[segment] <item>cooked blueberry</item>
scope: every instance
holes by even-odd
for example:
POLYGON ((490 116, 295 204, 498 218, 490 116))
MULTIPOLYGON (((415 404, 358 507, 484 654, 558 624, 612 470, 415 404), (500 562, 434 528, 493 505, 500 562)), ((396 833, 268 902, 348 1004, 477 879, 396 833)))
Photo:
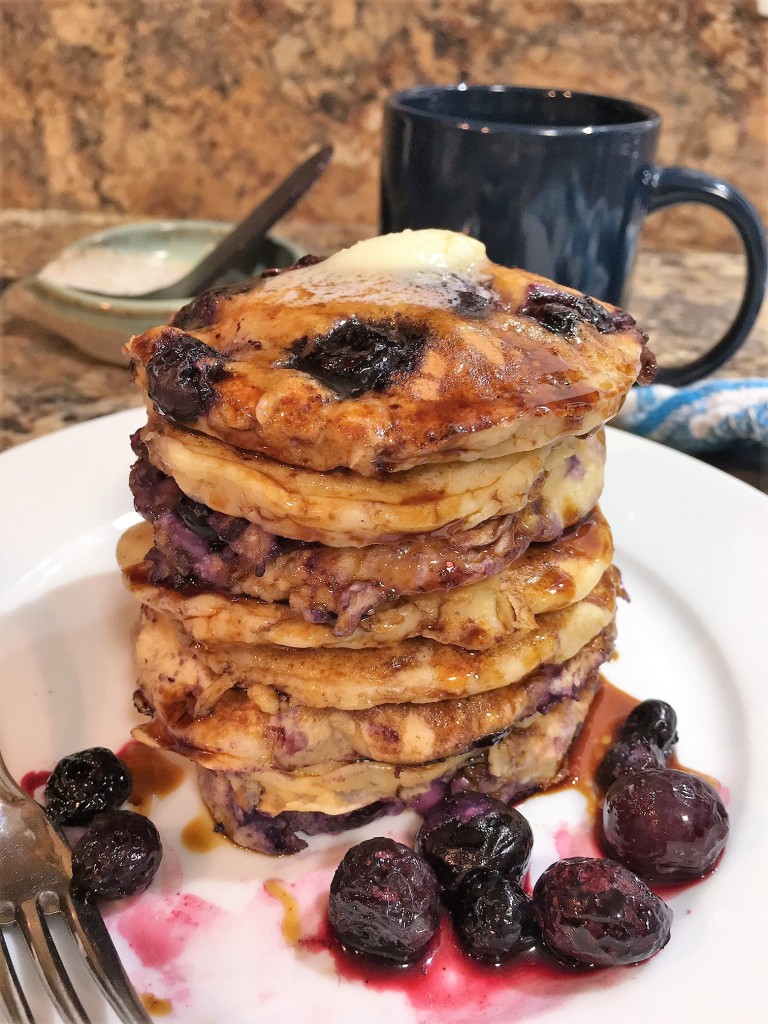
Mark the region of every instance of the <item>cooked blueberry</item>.
POLYGON ((552 333, 568 336, 573 335, 581 322, 590 322, 600 333, 613 333, 634 325, 634 319, 621 310, 613 315, 591 298, 565 292, 545 286, 535 285, 530 288, 526 298, 517 312, 535 320, 552 333))
POLYGON ((209 542, 212 550, 220 550, 226 547, 226 543, 209 523, 209 518, 213 513, 209 507, 190 498, 183 494, 179 499, 177 505, 177 510, 182 522, 198 536, 209 542))
POLYGON ((654 381, 658 371, 658 366, 656 358, 653 352, 645 344, 641 353, 641 367, 637 379, 637 383, 641 386, 646 386, 654 381))
POLYGON ((460 315, 470 319, 483 318, 493 307, 493 300, 491 296, 474 290, 464 289, 456 292, 452 300, 452 306, 460 315))
POLYGON ((289 270, 299 269, 315 265, 323 261, 326 257, 320 257, 313 254, 306 254, 298 259, 294 264, 284 269, 289 270))
POLYGON ((577 311, 557 302, 540 303, 534 310, 526 310, 527 315, 535 319, 544 327, 552 333, 564 335, 570 335, 574 334, 578 326, 585 318, 579 315, 577 311))
POLYGON ((54 821, 62 825, 85 825, 98 813, 119 807, 128 797, 131 791, 131 779, 126 765, 111 751, 101 746, 84 750, 65 757, 58 762, 48 780, 45 788, 46 810, 54 821))
POLYGON ((408 847, 387 838, 377 838, 360 843, 349 850, 337 869, 331 882, 328 914, 331 928, 344 946, 352 950, 394 965, 403 965, 413 962, 424 953, 438 926, 440 913, 440 897, 437 879, 429 865, 408 847))
POLYGON ((291 354, 284 365, 311 375, 342 397, 353 398, 369 391, 383 392, 395 377, 412 371, 418 362, 428 336, 427 327, 401 320, 383 321, 362 321, 353 316, 340 323, 325 335, 301 338, 291 346, 291 354))
POLYGON ((696 775, 672 769, 651 769, 640 773, 620 776, 607 792, 603 812, 603 829, 606 845, 610 854, 644 877, 674 881, 682 881, 699 877, 713 867, 727 842, 729 827, 728 814, 717 792, 707 781, 696 775))
POLYGON ((319 257, 311 254, 307 254, 299 259, 293 264, 287 267, 270 267, 263 271, 258 275, 259 279, 266 279, 280 275, 284 272, 315 265, 323 261, 324 257, 319 257))
POLYGON ((162 858, 162 847, 158 831, 152 822, 144 816, 130 811, 106 812, 95 818, 74 848, 72 862, 74 884, 95 898, 105 899, 117 899, 137 894, 145 890, 154 876, 162 858))
POLYGON ((452 902, 451 913, 460 940, 466 951, 486 963, 499 964, 535 944, 538 930, 534 920, 532 901, 515 882, 496 871, 481 869, 469 874, 455 892, 452 902))
POLYGON ((158 547, 150 549, 146 556, 149 582, 184 590, 207 585, 226 591, 233 576, 245 567, 256 575, 262 575, 269 559, 276 555, 278 547, 276 538, 260 527, 241 518, 214 511, 204 504, 193 501, 180 490, 174 480, 154 467, 142 455, 131 469, 129 480, 136 510, 146 519, 155 525, 155 537, 158 547), (238 539, 240 554, 232 546, 238 539))
POLYGON ((673 708, 664 701, 652 699, 644 701, 634 708, 620 727, 617 734, 617 739, 627 739, 638 737, 654 743, 664 752, 668 752, 677 741, 677 717, 673 708))
POLYGON ((577 967, 602 967, 632 964, 647 959, 665 946, 669 938, 672 918, 672 910, 638 878, 623 866, 612 861, 583 858, 572 858, 552 864, 539 878, 533 892, 534 915, 546 946, 560 960, 577 967))
POLYGON ((159 410, 166 415, 181 422, 193 421, 208 411, 215 401, 216 393, 213 385, 228 375, 220 353, 195 337, 170 327, 162 332, 154 353, 148 362, 146 368, 148 394, 159 410))
POLYGON ((225 288, 205 290, 177 312, 171 321, 171 326, 186 330, 197 330, 211 325, 218 320, 223 298, 231 292, 225 288))
POLYGON ((416 838, 415 848, 433 867, 441 884, 448 889, 455 886, 470 872, 479 868, 495 869, 515 881, 520 881, 528 867, 533 843, 532 831, 528 822, 517 810, 490 796, 475 792, 463 792, 443 799, 427 812, 416 838))
POLYGON ((597 782, 603 789, 607 789, 621 775, 631 772, 645 770, 649 768, 664 767, 666 763, 665 756, 658 746, 650 740, 638 737, 632 737, 615 741, 606 752, 596 771, 597 782))
POLYGON ((616 310, 611 316, 614 326, 616 330, 625 330, 636 326, 636 321, 630 314, 622 310, 616 310))

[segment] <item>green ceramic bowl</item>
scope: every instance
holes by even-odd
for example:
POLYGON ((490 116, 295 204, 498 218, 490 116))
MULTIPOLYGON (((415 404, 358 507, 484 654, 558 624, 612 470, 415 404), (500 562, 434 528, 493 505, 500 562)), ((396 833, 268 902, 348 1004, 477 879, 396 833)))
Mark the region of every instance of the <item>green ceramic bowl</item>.
MULTIPOLYGON (((171 220, 131 224, 106 230, 82 239, 64 251, 54 262, 63 274, 74 269, 79 283, 94 273, 93 283, 115 291, 121 290, 121 280, 135 282, 137 290, 147 291, 178 279, 201 259, 232 228, 230 223, 198 220, 171 220)), ((42 326, 66 339, 88 355, 110 363, 125 364, 121 346, 133 335, 169 321, 178 309, 192 299, 144 300, 127 297, 115 298, 88 292, 48 278, 45 270, 38 275, 22 279, 7 290, 4 301, 12 313, 42 326)), ((253 265, 228 276, 223 283, 231 283, 271 267, 288 267, 306 252, 296 244, 268 235, 253 265)))

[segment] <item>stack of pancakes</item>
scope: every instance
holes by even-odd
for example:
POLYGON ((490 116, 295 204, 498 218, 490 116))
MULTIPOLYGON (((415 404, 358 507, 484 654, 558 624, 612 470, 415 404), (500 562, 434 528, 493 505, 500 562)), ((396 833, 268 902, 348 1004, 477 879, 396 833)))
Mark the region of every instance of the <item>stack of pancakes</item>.
POLYGON ((237 843, 268 853, 292 853, 307 845, 297 833, 338 832, 409 805, 422 809, 449 789, 474 788, 510 801, 556 781, 599 685, 598 668, 613 650, 615 602, 621 590, 609 528, 596 506, 603 485, 604 422, 618 411, 631 384, 653 369, 645 338, 628 315, 522 271, 493 265, 478 241, 431 229, 385 236, 228 290, 208 292, 180 311, 172 324, 133 338, 127 347, 137 379, 148 395, 149 423, 135 435, 131 488, 144 522, 125 533, 117 551, 126 584, 142 604, 137 639, 137 707, 153 719, 133 732, 140 741, 177 752, 197 763, 201 792, 215 819, 237 843))

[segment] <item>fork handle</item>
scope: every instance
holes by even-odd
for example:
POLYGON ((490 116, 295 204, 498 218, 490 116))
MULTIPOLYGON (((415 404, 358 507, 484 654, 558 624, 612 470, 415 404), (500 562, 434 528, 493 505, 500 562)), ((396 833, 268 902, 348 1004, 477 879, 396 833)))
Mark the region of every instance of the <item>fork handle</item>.
POLYGON ((20 799, 27 799, 26 795, 10 774, 4 761, 0 750, 0 798, 4 798, 15 803, 20 799))

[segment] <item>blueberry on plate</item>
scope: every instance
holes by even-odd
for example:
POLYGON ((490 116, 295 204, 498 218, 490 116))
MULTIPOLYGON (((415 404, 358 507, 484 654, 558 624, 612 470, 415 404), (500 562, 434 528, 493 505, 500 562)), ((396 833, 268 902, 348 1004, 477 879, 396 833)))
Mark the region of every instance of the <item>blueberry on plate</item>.
POLYGON ((135 895, 147 889, 158 868, 162 857, 161 839, 155 825, 144 816, 124 809, 99 814, 88 827, 75 847, 72 855, 73 883, 94 898, 111 900, 135 895))
POLYGON ((724 805, 715 789, 704 779, 691 773, 670 769, 651 769, 646 771, 619 777, 606 794, 603 811, 603 831, 605 843, 610 854, 643 877, 678 882, 701 877, 713 867, 725 846, 729 832, 729 818, 724 805))
POLYGON ((130 775, 126 766, 112 751, 102 747, 93 747, 62 758, 56 765, 45 786, 46 811, 52 820, 61 825, 86 825, 97 813, 118 808, 129 797, 132 787, 130 775))
POLYGON ((621 725, 616 738, 621 740, 638 738, 659 747, 663 753, 668 754, 677 741, 677 716, 672 706, 662 700, 649 699, 636 706, 621 725))
POLYGON ((415 848, 433 867, 442 886, 449 890, 454 887, 470 872, 480 867, 497 870, 513 881, 520 882, 529 864, 533 841, 532 831, 528 822, 519 811, 486 794, 468 791, 444 798, 428 811, 416 837, 415 848))
POLYGON ((653 741, 643 737, 633 736, 628 738, 616 740, 607 750, 596 771, 596 780, 603 789, 607 789, 622 775, 651 768, 662 768, 666 766, 666 758, 663 752, 653 741))
POLYGON ((628 869, 614 861, 585 858, 571 858, 554 863, 539 877, 533 892, 534 915, 546 946, 558 959, 571 966, 586 968, 627 965, 645 960, 664 947, 669 940, 672 917, 672 910, 628 869))
POLYGON ((532 901, 517 883, 494 870, 478 869, 466 877, 456 890, 451 907, 452 918, 461 944, 468 953, 487 964, 499 965, 521 951, 529 949, 536 942, 538 931, 533 915, 532 901))
POLYGON ((425 952, 438 927, 440 915, 440 896, 437 878, 429 865, 409 848, 388 838, 374 838, 352 847, 340 863, 331 882, 328 915, 332 930, 346 948, 394 966, 401 966, 414 962, 425 952))

